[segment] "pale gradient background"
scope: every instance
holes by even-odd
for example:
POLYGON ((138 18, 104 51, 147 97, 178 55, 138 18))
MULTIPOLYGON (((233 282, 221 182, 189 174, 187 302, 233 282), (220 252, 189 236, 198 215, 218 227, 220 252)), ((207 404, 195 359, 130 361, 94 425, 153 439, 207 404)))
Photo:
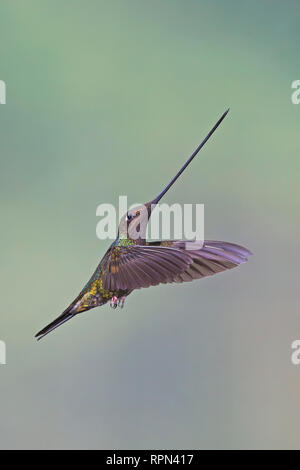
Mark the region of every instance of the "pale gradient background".
POLYGON ((1 306, 0 339, 7 341, 7 366, 0 366, 0 448, 300 448, 300 368, 291 364, 291 342, 300 337, 299 278, 300 261, 299 176, 300 169, 299 140, 300 106, 291 104, 291 81, 300 79, 299 56, 299 2, 261 1, 242 2, 151 0, 78 1, 54 0, 0 1, 0 78, 7 83, 7 105, 0 105, 1 205, 1 306), (101 307, 76 318, 37 344, 33 334, 60 313, 84 285, 109 245, 96 239, 96 206, 102 202, 116 203, 120 194, 128 194, 130 202, 147 201, 158 193, 228 106, 232 108, 224 124, 163 201, 205 203, 206 237, 242 243, 256 253, 249 263, 238 269, 195 283, 146 289, 129 296, 124 311, 101 307))

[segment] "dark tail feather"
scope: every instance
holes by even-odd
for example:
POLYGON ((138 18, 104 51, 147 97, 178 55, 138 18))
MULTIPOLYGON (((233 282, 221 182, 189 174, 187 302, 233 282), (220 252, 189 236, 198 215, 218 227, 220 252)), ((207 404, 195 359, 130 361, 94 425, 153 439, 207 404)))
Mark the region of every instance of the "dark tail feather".
POLYGON ((57 318, 36 334, 35 337, 39 340, 41 339, 49 333, 70 319, 75 315, 69 311, 70 312, 65 312, 63 313, 57 318))

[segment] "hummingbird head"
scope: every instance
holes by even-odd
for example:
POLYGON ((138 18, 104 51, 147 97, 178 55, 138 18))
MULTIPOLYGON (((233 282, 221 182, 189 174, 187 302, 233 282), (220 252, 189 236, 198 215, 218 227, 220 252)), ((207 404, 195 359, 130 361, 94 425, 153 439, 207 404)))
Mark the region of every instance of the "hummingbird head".
POLYGON ((147 224, 155 207, 183 172, 214 132, 221 123, 229 111, 229 108, 221 117, 197 148, 179 171, 163 190, 153 200, 128 211, 122 218, 120 222, 118 235, 120 238, 124 238, 132 240, 137 244, 143 244, 146 238, 146 232, 147 224))
POLYGON ((146 230, 149 217, 148 204, 144 204, 146 205, 141 205, 129 210, 122 218, 119 225, 118 238, 129 239, 133 241, 137 244, 143 243, 146 238, 146 230))

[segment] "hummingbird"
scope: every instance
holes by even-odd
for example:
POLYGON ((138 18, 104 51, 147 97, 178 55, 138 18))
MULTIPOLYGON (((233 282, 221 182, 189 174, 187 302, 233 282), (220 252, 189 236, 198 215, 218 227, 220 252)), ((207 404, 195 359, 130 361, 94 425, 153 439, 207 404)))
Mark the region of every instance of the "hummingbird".
POLYGON ((247 261, 248 256, 252 254, 249 250, 239 245, 222 241, 204 240, 204 242, 179 240, 170 240, 150 242, 146 241, 146 227, 152 212, 163 197, 198 153, 219 126, 229 111, 228 108, 179 171, 158 196, 151 201, 128 211, 120 221, 117 237, 105 254, 90 279, 73 302, 64 310, 62 314, 36 334, 36 338, 39 340, 64 323, 81 313, 109 302, 112 308, 123 307, 127 296, 135 290, 160 284, 189 282, 195 279, 201 279, 233 268, 247 261))

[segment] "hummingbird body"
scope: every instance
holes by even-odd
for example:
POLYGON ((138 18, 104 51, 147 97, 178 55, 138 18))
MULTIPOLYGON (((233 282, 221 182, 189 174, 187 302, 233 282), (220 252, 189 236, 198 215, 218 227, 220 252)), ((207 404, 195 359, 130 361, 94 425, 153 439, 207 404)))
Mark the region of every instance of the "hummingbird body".
POLYGON ((91 278, 76 298, 59 317, 40 331, 36 336, 39 339, 78 314, 109 302, 111 307, 115 308, 119 305, 122 309, 126 298, 133 290, 157 285, 163 283, 181 283, 203 278, 232 268, 247 261, 250 251, 238 245, 226 242, 207 240, 203 242, 196 241, 172 240, 153 242, 146 242, 146 227, 152 212, 159 201, 174 183, 214 132, 227 114, 229 109, 223 115, 181 169, 161 193, 152 201, 129 211, 123 216, 120 222, 117 238, 109 248, 100 262, 91 278))

